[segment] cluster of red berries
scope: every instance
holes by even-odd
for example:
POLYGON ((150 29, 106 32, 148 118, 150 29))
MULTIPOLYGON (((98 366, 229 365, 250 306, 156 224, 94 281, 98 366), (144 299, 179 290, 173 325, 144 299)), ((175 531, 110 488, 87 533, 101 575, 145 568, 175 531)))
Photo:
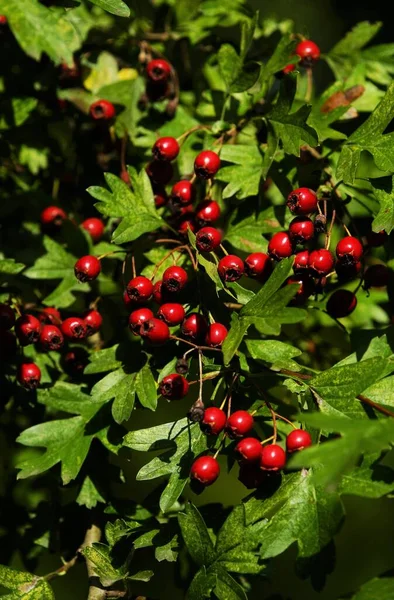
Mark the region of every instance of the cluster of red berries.
MULTIPOLYGON (((63 223, 68 217, 65 211, 61 208, 57 206, 52 205, 45 208, 41 213, 40 219, 43 229, 48 232, 60 229, 63 223)), ((103 221, 95 216, 90 218, 86 219, 81 223, 81 227, 88 232, 93 242, 96 243, 102 239, 105 229, 105 225, 103 221)))

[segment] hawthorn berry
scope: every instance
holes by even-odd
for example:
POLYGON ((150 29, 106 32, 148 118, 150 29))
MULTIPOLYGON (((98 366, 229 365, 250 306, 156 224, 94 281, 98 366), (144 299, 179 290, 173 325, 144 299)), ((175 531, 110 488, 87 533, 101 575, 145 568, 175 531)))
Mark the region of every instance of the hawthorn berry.
POLYGON ((320 56, 320 49, 318 45, 312 41, 307 39, 298 43, 296 47, 295 52, 301 59, 301 65, 307 67, 311 67, 319 60, 320 56))
POLYGON ((217 479, 220 473, 220 467, 218 461, 214 457, 208 456, 201 456, 195 460, 191 468, 190 475, 191 479, 198 481, 201 485, 208 486, 214 483, 217 479))
POLYGON ((334 264, 334 260, 332 255, 330 251, 326 249, 319 249, 311 252, 309 256, 309 267, 317 277, 323 276, 328 274, 333 268, 334 264))
POLYGON ((268 245, 268 252, 271 258, 278 260, 289 257, 293 252, 293 243, 288 233, 286 232, 278 232, 273 235, 268 245))
POLYGON ((188 373, 189 367, 189 363, 186 359, 182 358, 179 358, 176 362, 175 369, 177 373, 181 374, 185 375, 184 374, 188 373))
POLYGON ((202 202, 197 206, 196 211, 196 218, 200 225, 206 225, 211 224, 215 222, 220 218, 221 212, 219 204, 213 200, 207 199, 202 202))
POLYGON ((294 64, 290 64, 288 65, 282 69, 282 73, 286 75, 292 72, 296 69, 296 65, 294 64))
POLYGON ((254 422, 253 416, 245 410, 239 410, 231 414, 227 420, 226 427, 226 431, 230 438, 235 439, 233 438, 242 437, 248 433, 253 428, 254 422))
POLYGON ((350 264, 358 262, 361 258, 363 254, 363 247, 360 241, 356 238, 352 236, 346 236, 339 241, 336 248, 336 254, 343 264, 349 263, 350 264))
POLYGON ((102 220, 96 217, 92 217, 85 220, 81 223, 82 228, 86 230, 89 234, 94 242, 96 243, 101 240, 104 232, 105 226, 102 220))
POLYGON ((201 252, 211 252, 215 250, 220 246, 221 242, 221 235, 218 229, 211 227, 204 227, 198 231, 196 235, 196 245, 197 249, 201 252))
POLYGON ((86 327, 83 319, 76 317, 69 317, 62 322, 60 328, 64 336, 69 339, 82 339, 86 337, 86 327))
POLYGON ((294 243, 299 244, 303 244, 313 239, 314 235, 314 224, 310 218, 302 216, 298 216, 292 220, 289 226, 289 234, 294 243))
POLYGON ((189 390, 189 384, 184 376, 176 373, 173 373, 163 378, 159 386, 159 391, 162 396, 173 400, 177 400, 181 399, 186 396, 189 390))
POLYGON ((184 320, 181 327, 181 331, 183 336, 193 341, 200 341, 204 338, 208 328, 208 324, 204 316, 200 314, 196 313, 190 313, 184 320))
POLYGON ((205 341, 207 346, 214 347, 220 347, 226 338, 228 331, 224 325, 220 323, 213 323, 209 325, 208 330, 206 334, 205 341))
POLYGON ((96 310, 90 310, 84 314, 83 319, 84 324, 86 329, 86 338, 98 332, 102 325, 103 319, 100 313, 96 310))
POLYGON ((381 232, 374 232, 372 231, 368 233, 367 238, 367 242, 370 247, 378 247, 383 246, 386 242, 388 238, 388 237, 387 233, 383 230, 379 231, 381 232))
POLYGON ((116 113, 114 105, 110 102, 106 100, 99 100, 91 104, 89 111, 91 117, 95 120, 109 120, 113 118, 116 113))
POLYGON ((61 315, 59 311, 55 308, 53 307, 44 307, 40 313, 39 312, 38 318, 41 323, 48 324, 52 324, 59 325, 61 322, 61 315))
POLYGON ((175 265, 168 268, 164 271, 163 276, 163 285, 169 292, 176 293, 180 292, 186 285, 188 281, 188 277, 186 271, 181 267, 175 265))
POLYGON ((160 345, 165 343, 169 339, 170 335, 170 331, 167 324, 161 320, 154 317, 142 323, 140 329, 140 333, 141 337, 145 338, 150 342, 155 345, 160 345))
POLYGON ((15 323, 15 314, 13 310, 9 305, 0 302, 0 329, 7 330, 11 329, 15 323))
POLYGON ((308 274, 304 274, 296 274, 288 278, 286 282, 288 285, 293 284, 299 284, 299 288, 294 297, 295 302, 301 304, 305 302, 314 292, 314 285, 313 281, 308 274))
POLYGON ((287 201, 287 205, 290 210, 293 214, 300 215, 307 215, 316 211, 317 209, 317 197, 316 193, 312 190, 308 188, 303 187, 293 190, 289 195, 287 201))
POLYGON ((155 207, 157 208, 161 208, 161 207, 166 205, 168 201, 168 197, 164 187, 160 186, 154 186, 154 199, 155 207))
POLYGON ((390 269, 386 265, 380 264, 375 264, 368 267, 365 272, 364 277, 364 286, 367 290, 371 287, 384 287, 388 284, 390 276, 390 269))
POLYGON ((175 138, 171 137, 162 137, 157 140, 153 146, 152 150, 155 160, 172 161, 176 159, 179 153, 180 149, 178 142, 175 138))
POLYGON ((123 298, 123 302, 126 309, 127 310, 133 310, 134 306, 135 307, 134 303, 129 297, 127 293, 127 290, 124 290, 122 298, 123 298))
POLYGON ((163 281, 159 280, 154 284, 153 289, 153 297, 154 301, 158 304, 162 304, 162 303, 167 301, 165 297, 169 295, 168 289, 167 291, 163 285, 163 281))
POLYGON ((336 260, 335 268, 339 281, 348 281, 355 278, 359 274, 361 270, 362 266, 360 261, 356 262, 350 262, 347 260, 336 260))
POLYGON ((165 185, 172 179, 173 173, 173 168, 170 162, 154 160, 148 164, 146 168, 146 172, 151 180, 155 183, 161 185, 165 185))
POLYGON ((190 229, 190 231, 195 232, 196 230, 196 225, 194 217, 185 215, 185 216, 181 218, 178 222, 177 227, 179 233, 183 235, 187 235, 188 230, 190 229))
POLYGON ((171 191, 171 200, 175 206, 180 206, 187 205, 191 203, 193 198, 193 190, 191 182, 188 180, 181 180, 174 184, 171 191))
POLYGON ((63 334, 61 330, 57 326, 53 325, 43 325, 40 334, 39 340, 41 345, 44 350, 48 351, 52 351, 59 350, 63 346, 64 340, 63 334))
POLYGON ((209 179, 213 177, 218 171, 220 167, 220 158, 218 154, 212 151, 207 150, 199 153, 195 160, 194 165, 194 169, 197 176, 203 179, 209 179))
POLYGON ((88 360, 89 355, 84 348, 77 347, 70 350, 64 355, 62 356, 61 361, 64 371, 70 375, 70 376, 77 377, 83 374, 83 372, 89 361, 88 360))
POLYGON ((59 207, 55 206, 49 206, 42 211, 40 218, 41 224, 45 227, 49 228, 50 227, 58 229, 62 226, 64 220, 67 219, 67 215, 64 210, 59 207))
POLYGON ((126 289, 128 295, 133 302, 140 304, 148 302, 151 298, 153 294, 153 285, 150 279, 146 277, 142 276, 137 276, 132 279, 128 282, 126 289))
POLYGON ((272 272, 272 263, 268 254, 260 252, 250 254, 245 260, 244 263, 245 270, 245 274, 250 277, 257 277, 260 281, 265 282, 268 278, 272 272))
POLYGON ((306 272, 309 268, 309 252, 306 250, 299 252, 295 255, 293 266, 293 269, 295 273, 301 273, 306 272))
POLYGON ((248 437, 243 439, 236 445, 235 450, 235 454, 238 460, 249 463, 259 462, 261 457, 262 451, 262 447, 260 441, 257 439, 252 437, 248 437))
POLYGON ((342 318, 347 316, 352 313, 355 309, 357 305, 357 299, 354 293, 348 290, 341 289, 334 292, 330 297, 327 303, 326 310, 329 315, 334 318, 342 318))
POLYGON ((77 279, 81 282, 87 282, 95 280, 99 275, 101 271, 101 264, 99 259, 91 255, 87 255, 82 257, 75 263, 74 270, 75 275, 77 279))
POLYGON ((29 314, 25 314, 18 318, 15 323, 15 332, 18 339, 21 345, 24 346, 38 342, 41 328, 41 324, 39 320, 34 316, 29 314))
POLYGON ((294 429, 287 435, 286 440, 286 448, 288 453, 292 453, 303 449, 308 447, 312 445, 312 439, 310 435, 307 431, 300 429, 294 429))
POLYGON ((218 266, 218 271, 220 278, 224 281, 229 282, 233 282, 239 280, 242 276, 244 272, 244 264, 243 260, 239 257, 235 255, 226 255, 219 261, 218 266))
POLYGON ((201 430, 208 435, 218 435, 224 430, 226 423, 227 419, 226 414, 222 409, 215 407, 210 407, 205 409, 203 417, 200 423, 201 430))
POLYGON ((168 326, 175 326, 180 324, 183 322, 185 315, 185 311, 182 305, 178 303, 166 303, 162 304, 158 311, 157 316, 161 319, 166 322, 168 326))
POLYGON ((17 351, 17 341, 15 335, 10 331, 4 329, 0 329, 0 361, 9 361, 13 359, 17 351))
POLYGON ((4 25, 7 24, 7 17, 4 15, 0 15, 0 25, 4 25))
POLYGON ((153 313, 149 308, 140 308, 130 313, 128 323, 130 329, 135 336, 140 335, 140 329, 143 323, 155 317, 153 313))
POLYGON ((270 444, 262 448, 260 463, 260 468, 267 471, 278 471, 283 469, 286 463, 286 456, 285 452, 282 447, 276 444, 270 444))
POLYGON ((171 72, 171 66, 166 60, 162 59, 153 59, 146 65, 146 73, 148 77, 152 82, 157 83, 161 83, 166 82, 170 78, 171 72))
POLYGON ((41 371, 38 366, 34 363, 23 363, 18 367, 17 374, 17 378, 19 383, 24 387, 30 390, 36 389, 40 383, 41 377, 41 371))

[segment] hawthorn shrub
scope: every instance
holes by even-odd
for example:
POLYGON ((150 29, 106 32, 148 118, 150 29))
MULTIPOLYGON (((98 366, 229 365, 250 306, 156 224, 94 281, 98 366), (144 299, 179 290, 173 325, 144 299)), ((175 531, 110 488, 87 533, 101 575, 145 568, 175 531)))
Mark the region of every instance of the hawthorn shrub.
MULTIPOLYGON (((394 493, 392 468, 394 359, 393 312, 393 189, 394 45, 372 45, 381 24, 360 23, 328 52, 294 29, 290 21, 274 22, 249 13, 243 2, 162 0, 129 9, 122 0, 63 3, 1 0, 0 36, 2 45, 0 122, 1 160, 0 296, 2 513, 0 582, 9 598, 52 599, 60 577, 86 565, 84 583, 76 584, 72 598, 173 598, 177 587, 180 598, 232 600, 263 596, 272 560, 295 544, 297 572, 321 590, 334 561, 334 537, 344 521, 344 494, 376 499, 394 493), (326 63, 332 82, 323 90, 316 88, 316 73, 326 63), (58 569, 42 573, 48 555, 58 556, 58 569), (171 563, 179 560, 175 583, 171 563)), ((354 600, 394 597, 394 580, 386 576, 368 582, 359 590, 346 590, 354 600)))

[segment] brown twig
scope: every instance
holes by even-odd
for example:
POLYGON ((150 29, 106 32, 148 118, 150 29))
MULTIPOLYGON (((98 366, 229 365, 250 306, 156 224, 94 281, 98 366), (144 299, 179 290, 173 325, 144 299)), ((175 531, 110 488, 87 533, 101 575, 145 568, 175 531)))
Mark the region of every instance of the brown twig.
MULTIPOLYGON (((103 589, 95 572, 94 565, 86 555, 85 557, 86 566, 89 580, 89 591, 87 600, 105 600, 107 596, 107 592, 103 589)), ((100 541, 102 533, 100 528, 96 524, 92 524, 86 531, 85 538, 81 549, 92 546, 92 544, 100 541)))

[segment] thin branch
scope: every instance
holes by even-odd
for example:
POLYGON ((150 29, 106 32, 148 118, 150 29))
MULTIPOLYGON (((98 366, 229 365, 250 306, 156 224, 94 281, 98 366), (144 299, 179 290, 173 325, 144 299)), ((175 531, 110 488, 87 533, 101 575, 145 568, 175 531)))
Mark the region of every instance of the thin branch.
POLYGON ((49 581, 55 578, 55 577, 65 575, 68 571, 70 569, 75 565, 78 560, 79 556, 79 549, 77 553, 70 561, 65 562, 62 566, 53 572, 49 573, 43 577, 47 581, 49 581))
MULTIPOLYGON (((89 581, 89 591, 87 600, 105 600, 107 596, 106 591, 102 587, 96 574, 94 569, 94 565, 86 555, 85 557, 86 565, 89 581)), ((102 532, 100 528, 95 524, 92 524, 86 532, 84 541, 81 549, 92 546, 92 544, 100 541, 102 532)))

